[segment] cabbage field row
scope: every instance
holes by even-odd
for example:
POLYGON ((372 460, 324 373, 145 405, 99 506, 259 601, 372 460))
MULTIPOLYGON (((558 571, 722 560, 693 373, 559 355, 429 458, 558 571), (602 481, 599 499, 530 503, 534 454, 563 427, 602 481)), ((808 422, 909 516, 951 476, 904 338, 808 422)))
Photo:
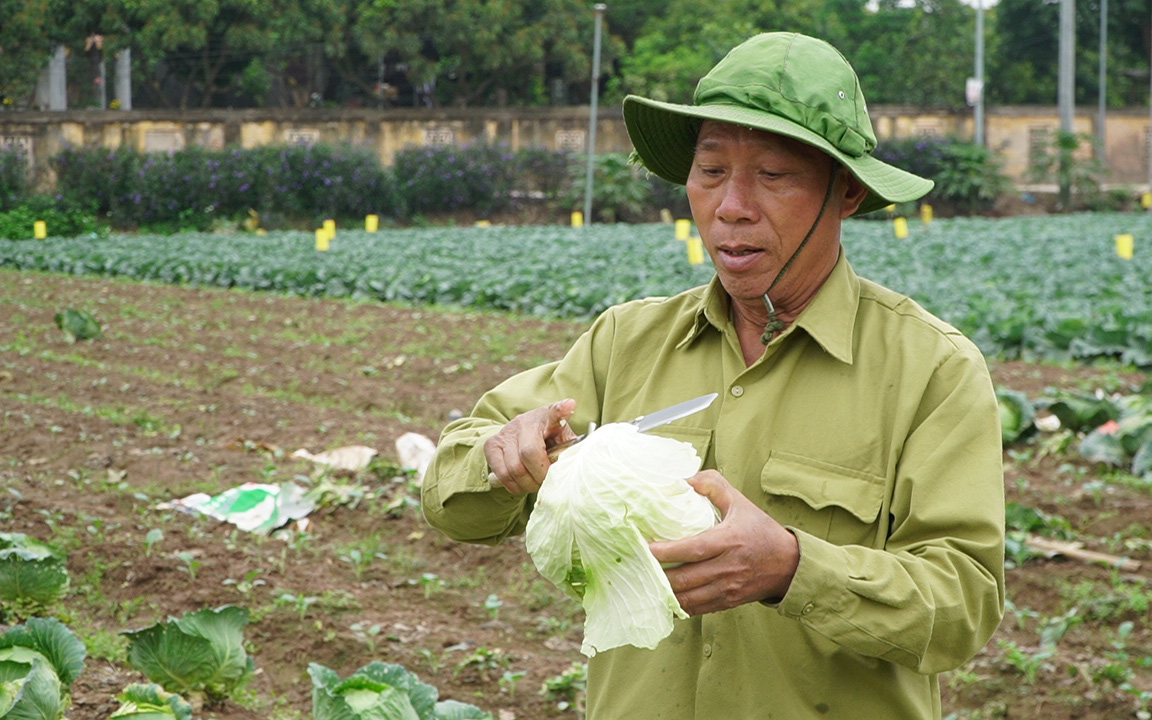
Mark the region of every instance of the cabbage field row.
MULTIPOLYGON (((540 316, 590 318, 612 304, 641 296, 673 294, 709 279, 709 264, 689 265, 684 244, 675 239, 671 225, 631 225, 426 228, 367 232, 340 230, 325 253, 316 250, 314 236, 309 233, 137 235, 13 241, 0 239, 0 266, 78 274, 113 275, 166 282, 267 290, 307 296, 332 296, 426 304, 461 305, 540 316)), ((995 219, 964 218, 913 224, 908 239, 896 239, 888 222, 848 221, 844 235, 848 255, 859 273, 907 294, 972 337, 986 353, 1006 358, 1049 359, 1112 357, 1139 366, 1152 366, 1152 214, 1086 214, 995 219), (1135 256, 1126 260, 1116 255, 1117 234, 1135 235, 1135 256)))

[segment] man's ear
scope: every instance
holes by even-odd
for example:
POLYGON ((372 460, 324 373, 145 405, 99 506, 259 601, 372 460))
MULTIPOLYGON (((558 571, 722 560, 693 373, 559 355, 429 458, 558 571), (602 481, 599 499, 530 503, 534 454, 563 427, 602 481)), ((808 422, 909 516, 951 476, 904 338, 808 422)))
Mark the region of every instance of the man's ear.
POLYGON ((855 213, 868 194, 868 189, 849 171, 843 167, 839 169, 843 176, 843 181, 841 185, 844 190, 840 210, 840 218, 844 219, 855 213))

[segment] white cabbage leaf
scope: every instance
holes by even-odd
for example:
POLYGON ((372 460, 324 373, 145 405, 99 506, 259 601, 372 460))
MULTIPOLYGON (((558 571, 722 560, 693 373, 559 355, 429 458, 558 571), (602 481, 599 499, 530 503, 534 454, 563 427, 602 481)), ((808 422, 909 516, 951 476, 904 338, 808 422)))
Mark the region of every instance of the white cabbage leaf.
POLYGON ((696 535, 714 526, 719 519, 715 507, 686 482, 698 472, 702 462, 691 445, 668 438, 641 433, 630 423, 614 423, 597 428, 584 441, 565 451, 551 467, 538 493, 526 530, 526 547, 540 573, 581 603, 585 611, 585 635, 581 650, 587 656, 623 645, 652 649, 673 631, 673 617, 686 618, 660 565, 648 547, 649 542, 673 540, 696 535))

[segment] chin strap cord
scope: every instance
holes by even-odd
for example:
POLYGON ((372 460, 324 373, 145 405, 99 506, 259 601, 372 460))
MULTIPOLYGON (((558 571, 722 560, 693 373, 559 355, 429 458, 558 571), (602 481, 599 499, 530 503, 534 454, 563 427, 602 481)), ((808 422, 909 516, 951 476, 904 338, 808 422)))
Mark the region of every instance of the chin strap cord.
POLYGON ((822 220, 832 196, 838 169, 838 163, 833 159, 831 177, 820 210, 814 223, 800 244, 787 261, 762 297, 768 316, 768 320, 761 338, 762 344, 767 345, 776 333, 786 329, 787 325, 784 321, 778 318, 776 309, 770 299, 769 294, 781 280, 809 241, 822 220))

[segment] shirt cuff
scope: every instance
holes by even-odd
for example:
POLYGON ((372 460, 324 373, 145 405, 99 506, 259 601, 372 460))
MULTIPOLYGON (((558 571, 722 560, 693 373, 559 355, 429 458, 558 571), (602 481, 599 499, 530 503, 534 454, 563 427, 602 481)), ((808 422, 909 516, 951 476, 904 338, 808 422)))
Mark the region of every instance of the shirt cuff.
POLYGON ((810 621, 817 617, 839 612, 843 603, 843 594, 847 586, 849 574, 846 556, 842 548, 793 527, 786 527, 796 536, 800 551, 800 560, 788 590, 783 598, 773 603, 770 598, 763 603, 776 609, 783 615, 793 619, 810 621))

